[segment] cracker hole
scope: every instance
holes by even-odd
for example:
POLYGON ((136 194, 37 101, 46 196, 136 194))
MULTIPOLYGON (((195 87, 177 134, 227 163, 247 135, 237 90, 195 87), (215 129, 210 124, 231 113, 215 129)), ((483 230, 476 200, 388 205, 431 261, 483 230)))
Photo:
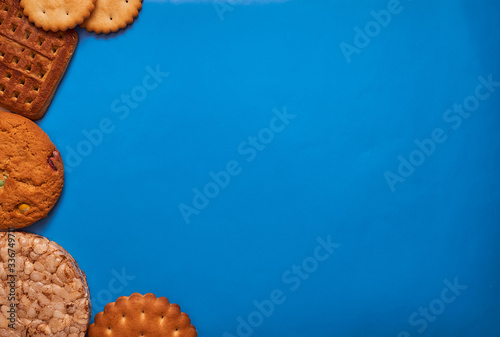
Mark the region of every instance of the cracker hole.
POLYGON ((0 51, 0 57, 2 57, 3 58, 5 54, 3 51, 0 51))
POLYGON ((112 327, 108 326, 108 330, 111 330, 111 328, 112 327))
POLYGON ((25 85, 25 78, 20 78, 18 82, 18 84, 23 85, 25 85))
POLYGON ((20 57, 14 56, 12 60, 12 63, 18 64, 20 59, 18 58, 20 57))
POLYGON ((45 76, 45 72, 44 71, 40 71, 39 76, 41 78, 43 78, 45 76))
POLYGON ((63 34, 61 33, 60 32, 57 36, 58 39, 61 40, 63 39, 63 34))
POLYGON ((12 95, 13 98, 17 99, 18 98, 20 93, 16 91, 14 91, 12 95))
POLYGON ((33 101, 33 99, 29 98, 28 97, 25 101, 25 104, 31 104, 33 101))
POLYGON ((21 11, 18 11, 16 15, 18 19, 19 18, 22 18, 23 15, 21 11))
POLYGON ((125 318, 125 314, 122 314, 122 317, 125 318))
POLYGON ((21 51, 22 54, 25 50, 25 48, 22 48, 21 51))
POLYGON ((28 64, 27 66, 26 64, 25 70, 29 72, 29 70, 30 72, 32 68, 30 64, 28 64))
POLYGON ((0 18, 0 26, 2 24, 4 19, 2 18, 0 18))
POLYGON ((30 56, 33 60, 34 59, 36 54, 34 53, 36 52, 31 51, 30 56))
POLYGON ((44 39, 41 37, 39 37, 38 41, 37 41, 39 46, 43 46, 42 45, 45 40, 46 39, 44 39))
POLYGON ((5 86, 2 84, 0 84, 0 92, 3 93, 4 93, 5 89, 5 86))
POLYGON ((12 75, 10 72, 6 72, 5 76, 3 77, 10 78, 12 77, 12 75))
POLYGON ((11 31, 14 32, 15 32, 18 26, 14 24, 11 24, 11 31))
POLYGON ((51 50, 52 53, 55 54, 56 54, 57 51, 59 47, 55 46, 56 45, 52 45, 51 50))
POLYGON ((31 31, 27 30, 25 30, 25 33, 24 38, 27 39, 30 37, 31 33, 31 31))
POLYGON ((38 92, 40 88, 39 87, 38 85, 34 85, 33 88, 34 91, 37 92, 38 92))
POLYGON ((112 17, 110 17, 110 20, 112 20, 112 17))
POLYGON ((4 4, 3 8, 4 9, 2 10, 7 12, 9 8, 10 7, 6 4, 4 4))

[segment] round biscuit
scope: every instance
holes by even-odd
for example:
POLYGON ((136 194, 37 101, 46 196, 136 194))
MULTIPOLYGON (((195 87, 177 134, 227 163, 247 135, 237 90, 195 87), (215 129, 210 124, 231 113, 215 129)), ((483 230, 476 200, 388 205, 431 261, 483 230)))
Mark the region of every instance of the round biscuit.
POLYGON ((175 304, 170 304, 167 298, 163 297, 157 297, 153 294, 148 294, 142 295, 137 292, 128 297, 124 296, 120 297, 114 303, 109 303, 105 306, 104 311, 97 314, 94 319, 94 323, 89 326, 88 333, 88 337, 99 337, 103 336, 114 337, 135 337, 139 336, 158 337, 197 337, 197 332, 195 328, 191 323, 189 316, 185 313, 181 312, 179 305, 175 304))
POLYGON ((23 9, 24 15, 28 17, 29 21, 35 24, 37 27, 42 28, 47 31, 63 31, 74 28, 88 18, 95 7, 95 0, 21 0, 20 4, 23 9))
POLYGON ((62 191, 64 183, 64 168, 61 156, 45 132, 29 119, 9 112, 0 112, 0 210, 0 229, 16 229, 25 227, 32 224, 42 218, 46 217, 57 201, 62 191))
POLYGON ((97 0, 95 9, 91 14, 80 26, 90 32, 101 33, 107 34, 111 32, 115 32, 126 27, 127 25, 132 23, 139 13, 139 11, 142 7, 142 0, 97 0))

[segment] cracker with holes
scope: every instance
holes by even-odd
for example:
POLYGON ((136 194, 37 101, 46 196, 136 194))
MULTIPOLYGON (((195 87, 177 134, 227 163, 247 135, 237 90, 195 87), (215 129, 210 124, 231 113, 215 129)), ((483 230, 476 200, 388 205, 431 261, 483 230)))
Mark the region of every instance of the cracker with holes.
POLYGON ((196 337, 197 333, 196 329, 190 322, 189 316, 185 313, 181 313, 179 305, 175 304, 170 304, 167 298, 163 297, 156 298, 155 294, 150 294, 142 295, 137 292, 128 297, 124 296, 120 297, 114 302, 106 305, 103 312, 98 313, 95 317, 95 322, 89 327, 88 334, 89 337, 99 337, 103 336, 116 337, 137 337, 141 336, 154 337, 196 337))
POLYGON ((64 32, 46 32, 37 28, 26 19, 17 0, 0 0, 0 106, 6 109, 24 116, 33 120, 39 119, 43 117, 54 95, 58 85, 67 67, 76 47, 78 40, 78 36, 75 30, 71 30, 64 32))
POLYGON ((46 31, 51 31, 56 32, 74 28, 88 18, 95 7, 95 0, 21 0, 20 4, 23 9, 24 15, 28 17, 29 21, 35 24, 37 27, 42 28, 46 31))
POLYGON ((0 229, 14 229, 28 226, 40 219, 46 217, 57 201, 63 188, 64 180, 64 168, 61 156, 47 135, 32 121, 19 115, 8 112, 0 112, 0 210, 0 229))
POLYGON ((90 295, 85 275, 79 268, 75 260, 69 253, 56 243, 36 234, 21 232, 0 232, 0 288, 0 336, 24 336, 41 337, 45 336, 62 337, 84 337, 90 320, 90 295), (13 303, 15 308, 15 314, 11 316, 13 303), (11 263, 13 254, 15 262, 11 263), (14 286, 10 282, 15 279, 14 286))
POLYGON ((107 34, 111 32, 115 32, 125 27, 133 22, 134 18, 137 17, 142 6, 141 0, 96 0, 96 7, 89 18, 85 20, 81 26, 90 32, 101 33, 107 34))

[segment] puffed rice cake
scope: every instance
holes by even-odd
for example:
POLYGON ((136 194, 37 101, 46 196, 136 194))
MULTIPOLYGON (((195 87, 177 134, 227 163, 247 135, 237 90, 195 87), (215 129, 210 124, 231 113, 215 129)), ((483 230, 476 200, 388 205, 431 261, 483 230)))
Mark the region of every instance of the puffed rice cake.
POLYGON ((84 337, 90 320, 91 309, 90 304, 90 295, 85 275, 79 268, 75 260, 60 246, 56 243, 38 235, 24 232, 0 232, 0 337, 22 336, 39 337, 53 336, 58 337, 84 337), (13 287, 11 280, 15 278, 15 287, 13 287))

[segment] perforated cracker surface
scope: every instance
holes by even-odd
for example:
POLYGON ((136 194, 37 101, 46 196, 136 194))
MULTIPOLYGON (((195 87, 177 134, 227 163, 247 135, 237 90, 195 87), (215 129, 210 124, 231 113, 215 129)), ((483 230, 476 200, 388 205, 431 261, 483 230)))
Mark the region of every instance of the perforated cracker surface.
POLYGON ((6 109, 34 120, 41 118, 45 113, 60 80, 64 73, 78 41, 78 34, 73 30, 62 32, 46 32, 36 27, 24 16, 18 0, 0 0, 0 106, 6 109))
POLYGON ((75 27, 86 19, 94 9, 95 0, 21 0, 20 3, 24 13, 28 18, 30 22, 34 23, 37 27, 42 28, 47 31, 51 31, 55 32, 60 31, 64 31, 75 27))
POLYGON ((155 294, 149 294, 143 295, 135 293, 128 297, 119 297, 116 302, 107 304, 103 312, 98 313, 95 317, 95 322, 89 327, 88 334, 89 337, 99 337, 103 336, 114 337, 191 337, 196 337, 197 333, 195 328, 190 322, 189 316, 185 313, 181 313, 180 308, 177 304, 170 304, 167 298, 163 297, 156 298, 155 294))
POLYGON ((107 34, 111 32, 115 32, 126 27, 127 25, 132 23, 139 13, 139 11, 142 7, 142 0, 97 0, 95 10, 91 13, 90 17, 83 22, 80 26, 91 32, 107 34))

